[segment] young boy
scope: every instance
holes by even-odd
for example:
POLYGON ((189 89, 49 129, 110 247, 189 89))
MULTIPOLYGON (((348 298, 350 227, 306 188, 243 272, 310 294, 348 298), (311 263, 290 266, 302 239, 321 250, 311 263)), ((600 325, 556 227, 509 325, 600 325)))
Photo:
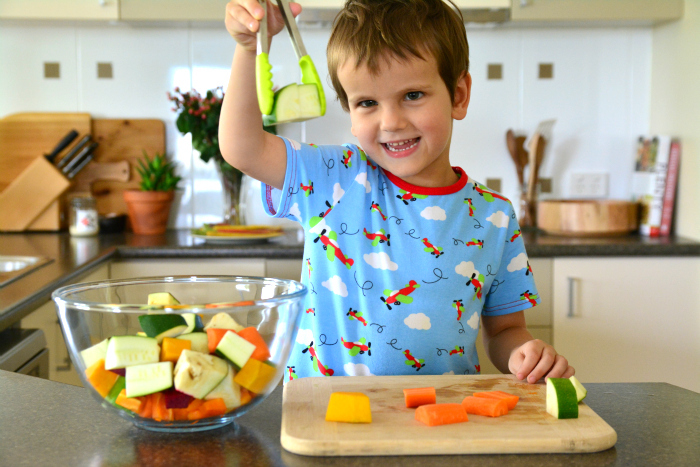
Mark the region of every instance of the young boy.
MULTIPOLYGON (((230 164, 264 183, 263 202, 269 214, 299 220, 305 231, 303 282, 309 289, 296 341, 292 345, 287 373, 292 377, 347 375, 447 374, 478 374, 480 368, 474 341, 481 321, 486 351, 497 368, 533 383, 544 377, 570 377, 575 371, 550 345, 532 338, 525 328, 524 310, 540 303, 511 202, 472 179, 460 168, 451 166, 449 157, 453 120, 465 119, 470 98, 471 77, 468 71, 468 44, 462 18, 453 6, 441 0, 349 0, 335 20, 327 51, 330 76, 342 107, 351 114, 352 132, 361 145, 321 146, 303 144, 263 132, 255 85, 256 32, 263 13, 257 0, 234 0, 227 5, 226 27, 238 43, 234 55, 232 72, 220 119, 219 137, 222 154, 230 164)), ((284 27, 278 9, 268 2, 268 31, 272 36, 284 27)), ((293 15, 298 15, 302 7, 292 3, 293 15)))

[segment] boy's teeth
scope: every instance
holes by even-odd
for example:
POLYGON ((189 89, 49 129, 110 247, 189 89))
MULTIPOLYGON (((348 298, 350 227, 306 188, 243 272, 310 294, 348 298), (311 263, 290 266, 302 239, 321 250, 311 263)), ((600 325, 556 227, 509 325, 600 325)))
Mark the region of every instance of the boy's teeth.
POLYGON ((384 143, 386 148, 390 151, 396 152, 405 150, 410 149, 417 145, 419 140, 418 138, 414 139, 406 140, 398 142, 392 142, 384 143))

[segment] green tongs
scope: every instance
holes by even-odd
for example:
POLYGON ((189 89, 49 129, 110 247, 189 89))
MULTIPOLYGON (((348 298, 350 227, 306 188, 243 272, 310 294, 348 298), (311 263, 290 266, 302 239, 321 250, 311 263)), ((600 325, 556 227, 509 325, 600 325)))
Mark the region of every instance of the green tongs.
MULTIPOLYGON (((260 110, 265 116, 272 113, 274 101, 274 97, 271 67, 269 60, 269 41, 267 31, 267 6, 268 0, 258 0, 263 8, 265 15, 261 21, 257 37, 256 76, 257 93, 260 110)), ((321 115, 325 115, 326 105, 325 94, 318 74, 311 58, 307 53, 302 41, 300 34, 287 0, 276 0, 293 44, 302 74, 302 83, 316 85, 321 107, 321 115)))

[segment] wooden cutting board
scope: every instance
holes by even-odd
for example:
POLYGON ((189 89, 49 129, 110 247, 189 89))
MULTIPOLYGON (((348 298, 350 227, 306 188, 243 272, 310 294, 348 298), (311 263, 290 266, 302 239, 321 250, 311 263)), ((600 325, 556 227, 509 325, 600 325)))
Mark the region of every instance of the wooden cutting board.
POLYGON ((59 159, 83 136, 91 132, 91 118, 89 113, 16 113, 0 119, 0 192, 13 181, 39 156, 50 153, 55 146, 70 130, 74 129, 80 134, 73 143, 60 154, 59 159))
POLYGON ((582 402, 579 406, 579 419, 558 420, 545 412, 545 384, 525 384, 510 376, 481 375, 477 376, 411 376, 333 377, 302 378, 287 383, 284 389, 281 440, 282 447, 293 453, 314 456, 365 456, 451 454, 553 453, 596 452, 612 447, 617 439, 616 432, 589 407, 582 402), (458 403, 466 396, 478 391, 499 390, 518 395, 520 399, 517 406, 505 416, 494 418, 471 415, 466 423, 429 427, 414 419, 414 410, 405 407, 403 389, 435 386, 438 403, 458 403), (330 393, 339 391, 361 392, 369 396, 372 413, 372 424, 360 424, 325 422, 325 415, 330 393))
MULTIPOLYGON (((142 158, 144 150, 151 159, 156 152, 165 153, 165 126, 163 121, 158 119, 92 119, 92 137, 100 144, 95 151, 94 162, 109 163, 115 163, 125 161, 129 162, 131 173, 128 182, 113 180, 97 180, 92 183, 92 195, 96 198, 98 214, 107 214, 111 213, 124 214, 127 210, 122 194, 124 190, 139 189, 140 176, 136 170, 138 166, 137 159, 142 158)), ((76 183, 76 190, 80 188, 80 183, 76 183)), ((84 175, 89 177, 89 172, 84 175)))

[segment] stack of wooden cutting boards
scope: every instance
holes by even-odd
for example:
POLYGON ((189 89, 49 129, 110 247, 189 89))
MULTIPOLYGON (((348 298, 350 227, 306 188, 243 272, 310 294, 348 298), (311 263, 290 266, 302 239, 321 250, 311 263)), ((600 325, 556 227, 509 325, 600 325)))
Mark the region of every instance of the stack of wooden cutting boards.
MULTIPOLYGON (((127 212, 122 195, 123 191, 138 188, 140 178, 136 170, 137 160, 142 157, 144 150, 151 158, 156 152, 165 153, 165 130, 163 121, 156 119, 92 119, 89 113, 18 113, 0 119, 0 195, 12 183, 26 173, 38 159, 49 153, 68 132, 74 129, 81 135, 59 155, 58 161, 82 136, 89 134, 99 145, 95 151, 93 160, 75 177, 65 189, 59 189, 60 195, 52 199, 42 199, 41 203, 47 207, 32 219, 21 219, 23 213, 16 213, 18 221, 1 229, 8 231, 26 230, 31 231, 58 231, 66 226, 68 199, 76 194, 89 192, 96 198, 98 213, 104 215, 112 213, 123 214, 127 212)), ((21 210, 21 203, 17 203, 17 209, 21 210)), ((41 192, 32 196, 42 197, 41 192)))

